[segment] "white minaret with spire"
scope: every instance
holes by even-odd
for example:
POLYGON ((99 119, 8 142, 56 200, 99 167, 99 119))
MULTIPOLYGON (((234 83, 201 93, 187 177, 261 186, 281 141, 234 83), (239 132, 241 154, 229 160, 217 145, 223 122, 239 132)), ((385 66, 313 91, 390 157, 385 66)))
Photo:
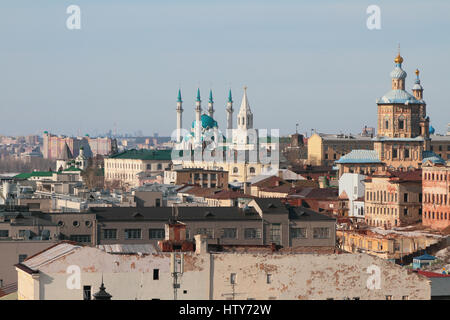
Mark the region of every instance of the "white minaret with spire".
POLYGON ((212 91, 210 88, 210 92, 208 106, 208 114, 212 119, 214 115, 214 110, 213 105, 214 103, 213 98, 212 91))
POLYGON ((181 90, 180 88, 178 92, 177 107, 176 109, 177 113, 177 130, 176 135, 177 133, 176 142, 179 143, 182 141, 181 133, 182 127, 182 114, 183 110, 182 105, 181 90))
POLYGON ((240 109, 237 118, 237 128, 243 130, 245 130, 253 128, 253 115, 251 111, 247 96, 247 91, 246 93, 247 88, 248 87, 244 86, 244 94, 242 100, 240 109))
POLYGON ((226 111, 227 113, 227 128, 228 130, 232 130, 233 128, 233 107, 233 103, 231 89, 229 91, 229 96, 228 98, 226 111))
POLYGON ((195 113, 196 111, 195 126, 195 144, 200 144, 201 142, 201 113, 202 111, 201 106, 200 91, 198 87, 197 93, 196 106, 195 113))

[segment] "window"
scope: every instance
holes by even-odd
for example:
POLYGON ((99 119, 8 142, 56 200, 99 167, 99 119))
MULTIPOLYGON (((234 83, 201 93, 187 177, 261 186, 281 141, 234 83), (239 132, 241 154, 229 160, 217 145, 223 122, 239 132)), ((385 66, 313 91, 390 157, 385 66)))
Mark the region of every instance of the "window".
POLYGON ((117 239, 117 229, 103 229, 103 239, 107 240, 110 239, 117 239))
POLYGON ((404 128, 404 120, 401 116, 398 121, 398 126, 400 130, 403 130, 404 128))
POLYGON ((164 239, 165 237, 165 229, 149 229, 149 239, 164 239))
POLYGON ((230 284, 235 284, 236 282, 236 273, 231 273, 230 276, 230 284))
POLYGON ((261 229, 255 228, 245 228, 244 231, 244 238, 247 239, 260 239, 261 237, 261 229))
POLYGON ((236 239, 237 237, 237 229, 235 228, 223 228, 222 231, 222 238, 232 239, 236 239))
POLYGON ((153 280, 159 280, 159 269, 153 269, 153 280))
POLYGON ((404 208, 403 212, 404 210, 404 216, 407 216, 408 214, 408 208, 404 208))
POLYGON ((80 224, 79 221, 75 220, 74 222, 73 220, 73 226, 78 227, 79 227, 80 224))
POLYGON ((151 164, 147 164, 146 166, 146 170, 151 170, 151 164))
POLYGON ((409 149, 405 149, 404 152, 404 158, 406 159, 410 157, 410 154, 409 149))
POLYGON ((270 231, 269 230, 270 241, 279 245, 281 244, 281 224, 277 223, 275 224, 271 224, 270 231))
POLYGON ((407 294, 406 296, 402 296, 402 300, 409 300, 407 294))
POLYGON ((162 164, 158 163, 160 164, 157 164, 157 170, 162 170, 162 164))
POLYGON ((155 205, 156 207, 160 207, 161 205, 161 199, 157 198, 156 200, 155 198, 155 205))
POLYGON ((386 300, 392 300, 392 295, 386 295, 386 300))
POLYGON ((125 239, 141 239, 141 229, 125 229, 125 239))
POLYGON ((396 149, 392 149, 392 158, 397 158, 398 156, 398 150, 396 149))
POLYGON ((199 228, 196 230, 196 234, 199 234, 206 235, 208 239, 212 239, 213 237, 213 229, 211 228, 199 228))
POLYGON ((292 228, 291 231, 291 237, 294 238, 307 238, 307 229, 305 228, 292 228))
POLYGON ((90 243, 91 241, 91 235, 70 235, 70 240, 75 242, 84 243, 90 243))
POLYGON ((91 286, 83 286, 83 300, 91 300, 91 286))
POLYGON ((238 173, 238 169, 239 168, 235 167, 233 169, 233 174, 237 174, 238 173))
POLYGON ((330 229, 325 227, 321 227, 317 228, 313 228, 313 238, 316 239, 325 239, 330 237, 330 229))
POLYGON ((20 263, 22 263, 27 257, 27 255, 25 254, 19 254, 18 261, 20 263))
POLYGON ((255 173, 255 168, 254 167, 250 167, 249 170, 250 173, 253 174, 255 173))
POLYGON ((404 193, 404 202, 408 202, 408 194, 406 193, 404 193))
POLYGON ((0 230, 0 238, 5 238, 9 237, 9 230, 0 230))
POLYGON ((267 284, 270 284, 272 281, 272 275, 271 274, 267 274, 266 279, 267 284))

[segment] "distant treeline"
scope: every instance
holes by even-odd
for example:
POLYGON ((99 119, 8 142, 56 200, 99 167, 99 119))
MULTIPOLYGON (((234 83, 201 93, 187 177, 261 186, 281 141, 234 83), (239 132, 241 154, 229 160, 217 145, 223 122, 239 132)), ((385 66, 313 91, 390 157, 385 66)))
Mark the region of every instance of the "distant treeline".
POLYGON ((36 170, 39 171, 55 171, 56 161, 54 160, 35 157, 31 157, 28 159, 18 159, 9 155, 5 155, 0 158, 0 173, 14 173, 31 172, 36 170))

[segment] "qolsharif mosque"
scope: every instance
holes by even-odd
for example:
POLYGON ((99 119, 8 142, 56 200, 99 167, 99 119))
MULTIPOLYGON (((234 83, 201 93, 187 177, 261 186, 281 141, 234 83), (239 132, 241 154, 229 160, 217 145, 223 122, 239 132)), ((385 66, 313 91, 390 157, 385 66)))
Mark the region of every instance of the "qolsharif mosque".
POLYGON ((233 128, 233 102, 231 88, 226 105, 227 123, 226 130, 221 131, 217 122, 214 118, 214 103, 212 90, 210 90, 207 112, 203 114, 200 91, 198 88, 195 106, 195 119, 188 130, 183 128, 182 117, 183 112, 181 90, 178 91, 177 106, 176 110, 177 114, 176 144, 175 149, 184 151, 184 157, 171 159, 175 165, 180 165, 184 168, 200 168, 210 170, 221 170, 228 171, 230 183, 242 183, 257 175, 279 171, 278 142, 268 137, 264 138, 260 137, 258 129, 254 129, 253 116, 247 96, 247 87, 244 87, 244 91, 240 109, 237 115, 237 120, 236 128, 233 128), (194 152, 209 149, 213 157, 193 157, 194 152), (186 157, 189 152, 190 156, 186 157))

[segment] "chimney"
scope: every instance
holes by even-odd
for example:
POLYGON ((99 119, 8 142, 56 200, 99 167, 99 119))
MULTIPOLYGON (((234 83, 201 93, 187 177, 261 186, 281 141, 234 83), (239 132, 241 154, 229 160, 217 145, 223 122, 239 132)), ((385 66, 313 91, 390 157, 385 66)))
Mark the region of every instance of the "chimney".
POLYGON ((195 249, 196 254, 203 254, 208 252, 208 245, 206 235, 198 234, 194 236, 196 247, 196 251, 195 249))

